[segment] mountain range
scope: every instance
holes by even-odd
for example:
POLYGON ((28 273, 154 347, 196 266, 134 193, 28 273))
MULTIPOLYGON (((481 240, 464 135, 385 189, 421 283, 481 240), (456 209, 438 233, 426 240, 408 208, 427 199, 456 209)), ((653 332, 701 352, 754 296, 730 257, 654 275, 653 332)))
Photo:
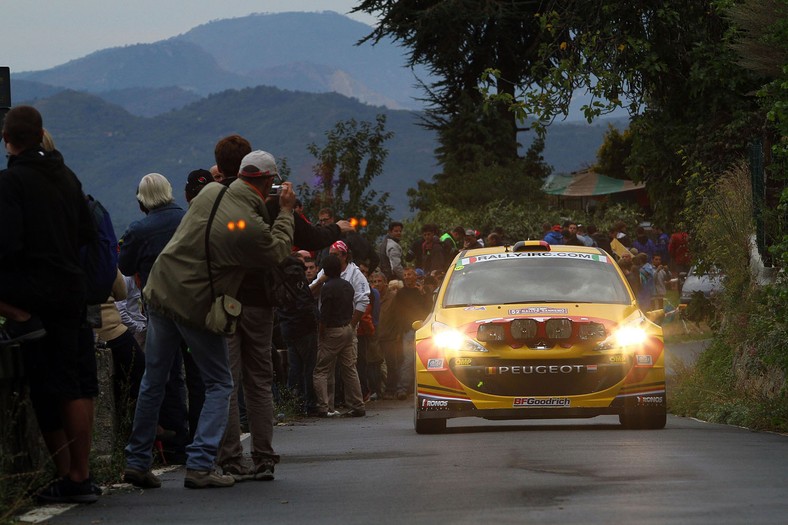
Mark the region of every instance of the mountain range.
MULTIPOLYGON (((294 183, 311 182, 313 159, 306 149, 309 143, 324 144, 326 132, 341 120, 373 121, 379 112, 387 115, 386 129, 394 132, 383 175, 374 181, 375 190, 390 192, 396 219, 409 215, 405 192, 421 179, 430 180, 435 172, 435 135, 418 125, 420 104, 416 78, 427 79, 425 71, 406 69, 403 50, 392 43, 354 45, 370 31, 370 27, 333 12, 258 15, 210 22, 167 40, 102 50, 47 70, 12 74, 13 103, 29 102, 41 108, 47 126, 70 166, 78 173, 86 190, 106 204, 120 233, 140 215, 134 195, 138 180, 148 172, 160 172, 170 179, 180 200, 187 173, 195 168, 212 166, 215 141, 234 132, 247 137, 253 146, 287 159, 294 183)), ((553 124, 548 131, 544 157, 558 171, 571 171, 592 163, 608 123, 601 121, 592 125, 574 122, 553 124)), ((626 126, 626 120, 614 120, 616 127, 626 126)), ((527 146, 531 138, 520 139, 527 146)))

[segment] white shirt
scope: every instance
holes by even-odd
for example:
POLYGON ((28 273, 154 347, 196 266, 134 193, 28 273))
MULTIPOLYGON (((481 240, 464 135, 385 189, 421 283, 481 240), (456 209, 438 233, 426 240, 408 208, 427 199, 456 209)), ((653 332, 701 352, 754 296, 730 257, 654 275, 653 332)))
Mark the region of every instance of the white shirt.
MULTIPOLYGON (((354 292, 354 309, 361 312, 365 312, 370 302, 370 290, 368 282, 366 278, 354 262, 350 262, 345 269, 340 275, 341 278, 347 281, 353 286, 354 292)), ((325 274, 322 268, 317 275, 313 283, 319 279, 325 274)))

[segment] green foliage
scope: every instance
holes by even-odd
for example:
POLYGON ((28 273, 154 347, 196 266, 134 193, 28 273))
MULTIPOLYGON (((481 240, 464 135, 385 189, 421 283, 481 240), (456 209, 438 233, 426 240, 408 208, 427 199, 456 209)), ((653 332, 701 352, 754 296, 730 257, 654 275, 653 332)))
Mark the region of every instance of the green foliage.
POLYGON ((312 142, 307 148, 317 161, 314 170, 318 183, 316 189, 304 184, 297 187, 305 208, 314 218, 322 207, 332 208, 336 217, 347 218, 366 218, 369 224, 368 234, 372 239, 383 233, 389 221, 392 208, 388 203, 389 194, 369 189, 373 180, 381 174, 388 152, 384 145, 394 134, 385 131, 386 115, 378 114, 374 127, 369 121, 359 123, 354 119, 339 122, 326 133, 327 142, 322 148, 312 142))
POLYGON ((593 169, 599 173, 613 178, 620 179, 629 180, 626 171, 626 163, 631 153, 632 147, 632 133, 629 129, 622 132, 610 124, 604 140, 597 153, 597 162, 593 169))

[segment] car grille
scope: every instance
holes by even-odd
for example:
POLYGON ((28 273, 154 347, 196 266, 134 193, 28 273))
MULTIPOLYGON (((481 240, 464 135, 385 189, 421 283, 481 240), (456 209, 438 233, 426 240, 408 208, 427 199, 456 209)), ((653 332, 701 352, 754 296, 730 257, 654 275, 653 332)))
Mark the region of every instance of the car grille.
POLYGON ((633 364, 628 356, 622 363, 610 363, 610 356, 599 356, 581 359, 563 360, 511 360, 481 357, 452 359, 448 365, 457 379, 467 387, 486 394, 505 396, 536 396, 579 395, 592 393, 608 389, 623 380, 633 364))

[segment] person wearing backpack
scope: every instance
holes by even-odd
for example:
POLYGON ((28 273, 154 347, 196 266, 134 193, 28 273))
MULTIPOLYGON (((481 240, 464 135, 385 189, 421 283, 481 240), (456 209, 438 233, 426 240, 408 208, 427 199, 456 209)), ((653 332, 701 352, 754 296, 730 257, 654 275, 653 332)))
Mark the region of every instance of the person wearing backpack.
POLYGON ((85 274, 80 261, 80 248, 95 240, 96 232, 85 201, 80 182, 57 151, 46 152, 40 147, 44 134, 41 114, 32 106, 16 106, 5 117, 2 133, 8 155, 8 168, 0 173, 0 312, 7 319, 2 336, 8 342, 13 328, 27 330, 18 318, 16 327, 8 325, 8 319, 14 320, 6 307, 23 311, 46 332, 43 338, 26 343, 23 352, 30 390, 30 396, 44 440, 56 466, 58 478, 36 494, 39 499, 50 502, 92 503, 98 500, 90 478, 89 459, 93 426, 94 400, 98 393, 95 353, 91 341, 87 345, 79 339, 85 320, 85 274))

